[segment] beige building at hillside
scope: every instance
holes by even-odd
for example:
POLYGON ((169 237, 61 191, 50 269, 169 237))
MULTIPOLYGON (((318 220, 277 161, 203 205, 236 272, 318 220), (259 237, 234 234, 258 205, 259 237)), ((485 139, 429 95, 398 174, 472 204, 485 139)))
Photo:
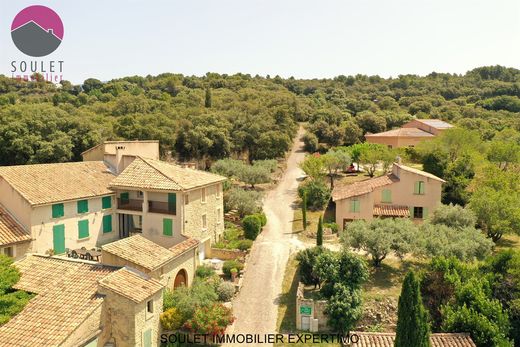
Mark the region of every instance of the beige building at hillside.
POLYGON ((335 186, 332 195, 332 199, 335 204, 335 210, 336 222, 344 227, 349 222, 359 219, 369 220, 375 217, 408 217, 419 223, 441 203, 442 185, 445 181, 438 177, 426 172, 396 163, 394 162, 391 173, 351 184, 339 184, 335 186))
POLYGON ((159 143, 155 141, 119 141, 105 143, 83 153, 85 162, 28 165, 0 167, 0 250, 18 260, 27 252, 63 254, 68 250, 82 248, 91 249, 135 234, 139 234, 165 248, 169 249, 190 237, 200 241, 197 252, 200 259, 204 259, 212 242, 217 241, 224 232, 223 212, 222 183, 226 178, 218 175, 159 161, 159 143), (141 154, 151 155, 145 159, 141 154))
POLYGON ((450 124, 439 119, 415 119, 405 124, 400 128, 378 133, 365 135, 366 141, 370 143, 374 143, 386 145, 391 148, 409 147, 413 147, 424 141, 430 140, 434 138, 445 130, 454 127, 450 124))
POLYGON ((29 255, 15 264, 21 272, 21 278, 14 288, 37 294, 20 312, 0 328, 0 345, 15 347, 40 346, 83 347, 133 347, 137 346, 148 347, 158 346, 160 325, 159 316, 162 311, 163 284, 140 271, 127 267, 121 268, 79 261, 68 258, 59 258, 34 255, 29 255))

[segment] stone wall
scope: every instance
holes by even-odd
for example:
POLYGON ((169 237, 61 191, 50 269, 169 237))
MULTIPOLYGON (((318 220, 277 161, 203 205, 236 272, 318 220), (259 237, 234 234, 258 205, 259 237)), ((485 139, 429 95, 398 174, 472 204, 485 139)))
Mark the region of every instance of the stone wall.
POLYGON ((304 287, 303 283, 299 283, 296 298, 296 326, 297 330, 308 330, 312 332, 324 331, 328 331, 328 319, 325 310, 327 302, 326 300, 315 300, 304 297, 304 287), (309 316, 309 329, 305 329, 302 325, 302 318, 304 319, 309 316))
POLYGON ((203 240, 210 237, 211 243, 218 242, 224 231, 223 193, 222 187, 222 183, 217 183, 205 187, 192 190, 185 194, 183 199, 184 203, 184 234, 203 240), (202 223, 202 216, 204 213, 206 217, 207 226, 204 230, 202 223), (206 200, 204 203, 201 198, 203 189, 205 189, 206 200))

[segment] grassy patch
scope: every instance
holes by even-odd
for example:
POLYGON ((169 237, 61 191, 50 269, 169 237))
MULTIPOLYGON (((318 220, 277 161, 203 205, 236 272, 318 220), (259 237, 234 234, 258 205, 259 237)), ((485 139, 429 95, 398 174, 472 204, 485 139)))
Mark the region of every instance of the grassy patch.
POLYGON ((294 256, 291 256, 287 264, 282 285, 282 292, 279 300, 279 304, 277 322, 277 331, 284 333, 291 332, 296 330, 296 301, 295 303, 297 289, 299 281, 299 276, 297 272, 298 263, 294 256))
POLYGON ((501 239, 496 243, 495 252, 498 252, 503 250, 512 249, 520 249, 520 235, 512 234, 505 234, 507 235, 503 235, 501 239))

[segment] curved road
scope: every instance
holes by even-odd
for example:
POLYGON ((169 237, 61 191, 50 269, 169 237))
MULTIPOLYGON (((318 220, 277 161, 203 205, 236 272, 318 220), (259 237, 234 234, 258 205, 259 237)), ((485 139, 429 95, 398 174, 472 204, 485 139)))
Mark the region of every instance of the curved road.
MULTIPOLYGON (((263 208, 268 221, 264 229, 255 242, 249 258, 241 290, 233 303, 233 311, 236 321, 228 332, 237 334, 242 333, 254 334, 275 333, 278 308, 278 299, 281 294, 285 268, 290 254, 296 250, 304 247, 292 233, 292 224, 294 213, 292 205, 297 197, 298 178, 304 174, 298 165, 304 158, 303 143, 301 139, 305 131, 300 127, 287 162, 287 167, 278 185, 265 196, 263 208)), ((262 344, 263 347, 269 344, 262 344)))

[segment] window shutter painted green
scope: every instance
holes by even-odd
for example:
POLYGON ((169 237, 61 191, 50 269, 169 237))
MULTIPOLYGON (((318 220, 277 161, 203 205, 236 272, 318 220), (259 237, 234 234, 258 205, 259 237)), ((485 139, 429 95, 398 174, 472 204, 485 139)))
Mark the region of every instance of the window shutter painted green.
POLYGON ((361 201, 357 200, 355 202, 355 212, 360 212, 360 202, 361 201))
POLYGON ((169 236, 173 236, 173 223, 172 219, 165 218, 164 220, 163 218, 163 235, 169 236))
POLYGON ((63 217, 64 215, 64 204, 62 203, 58 204, 56 204, 52 205, 52 218, 56 218, 63 217))
POLYGON ((423 219, 426 219, 428 216, 428 209, 427 207, 423 207, 423 219))
POLYGON ((129 202, 129 193, 127 192, 125 192, 120 194, 121 203, 124 204, 128 204, 129 202))
POLYGON ((392 199, 391 194, 391 190, 387 189, 384 189, 382 192, 382 202, 387 203, 391 203, 392 199))
POLYGON ((168 193, 168 210, 169 212, 176 213, 176 194, 174 193, 168 193))
POLYGON ((103 233, 113 232, 112 231, 112 215, 104 215, 103 218, 102 225, 103 223, 103 233))
POLYGON ((82 214, 82 213, 86 213, 89 211, 88 204, 88 200, 80 200, 78 201, 77 202, 77 213, 82 214))
POLYGON ((414 207, 412 206, 409 207, 410 211, 410 218, 414 218, 414 207))
POLYGON ((415 182, 414 187, 414 194, 419 194, 419 182, 417 182, 419 181, 415 182))
POLYGON ((78 222, 78 238, 81 239, 89 237, 89 221, 87 220, 81 220, 79 221, 78 222))
POLYGON ((62 223, 61 225, 54 225, 53 228, 53 249, 56 255, 57 254, 61 254, 65 252, 65 227, 62 223))
POLYGON ((151 347, 152 345, 152 336, 151 329, 147 329, 143 334, 143 347, 151 347))
POLYGON ((112 207, 112 201, 111 196, 104 196, 106 197, 102 197, 102 209, 108 209, 112 207))
POLYGON ((421 181, 419 183, 419 194, 425 194, 425 182, 421 181))

